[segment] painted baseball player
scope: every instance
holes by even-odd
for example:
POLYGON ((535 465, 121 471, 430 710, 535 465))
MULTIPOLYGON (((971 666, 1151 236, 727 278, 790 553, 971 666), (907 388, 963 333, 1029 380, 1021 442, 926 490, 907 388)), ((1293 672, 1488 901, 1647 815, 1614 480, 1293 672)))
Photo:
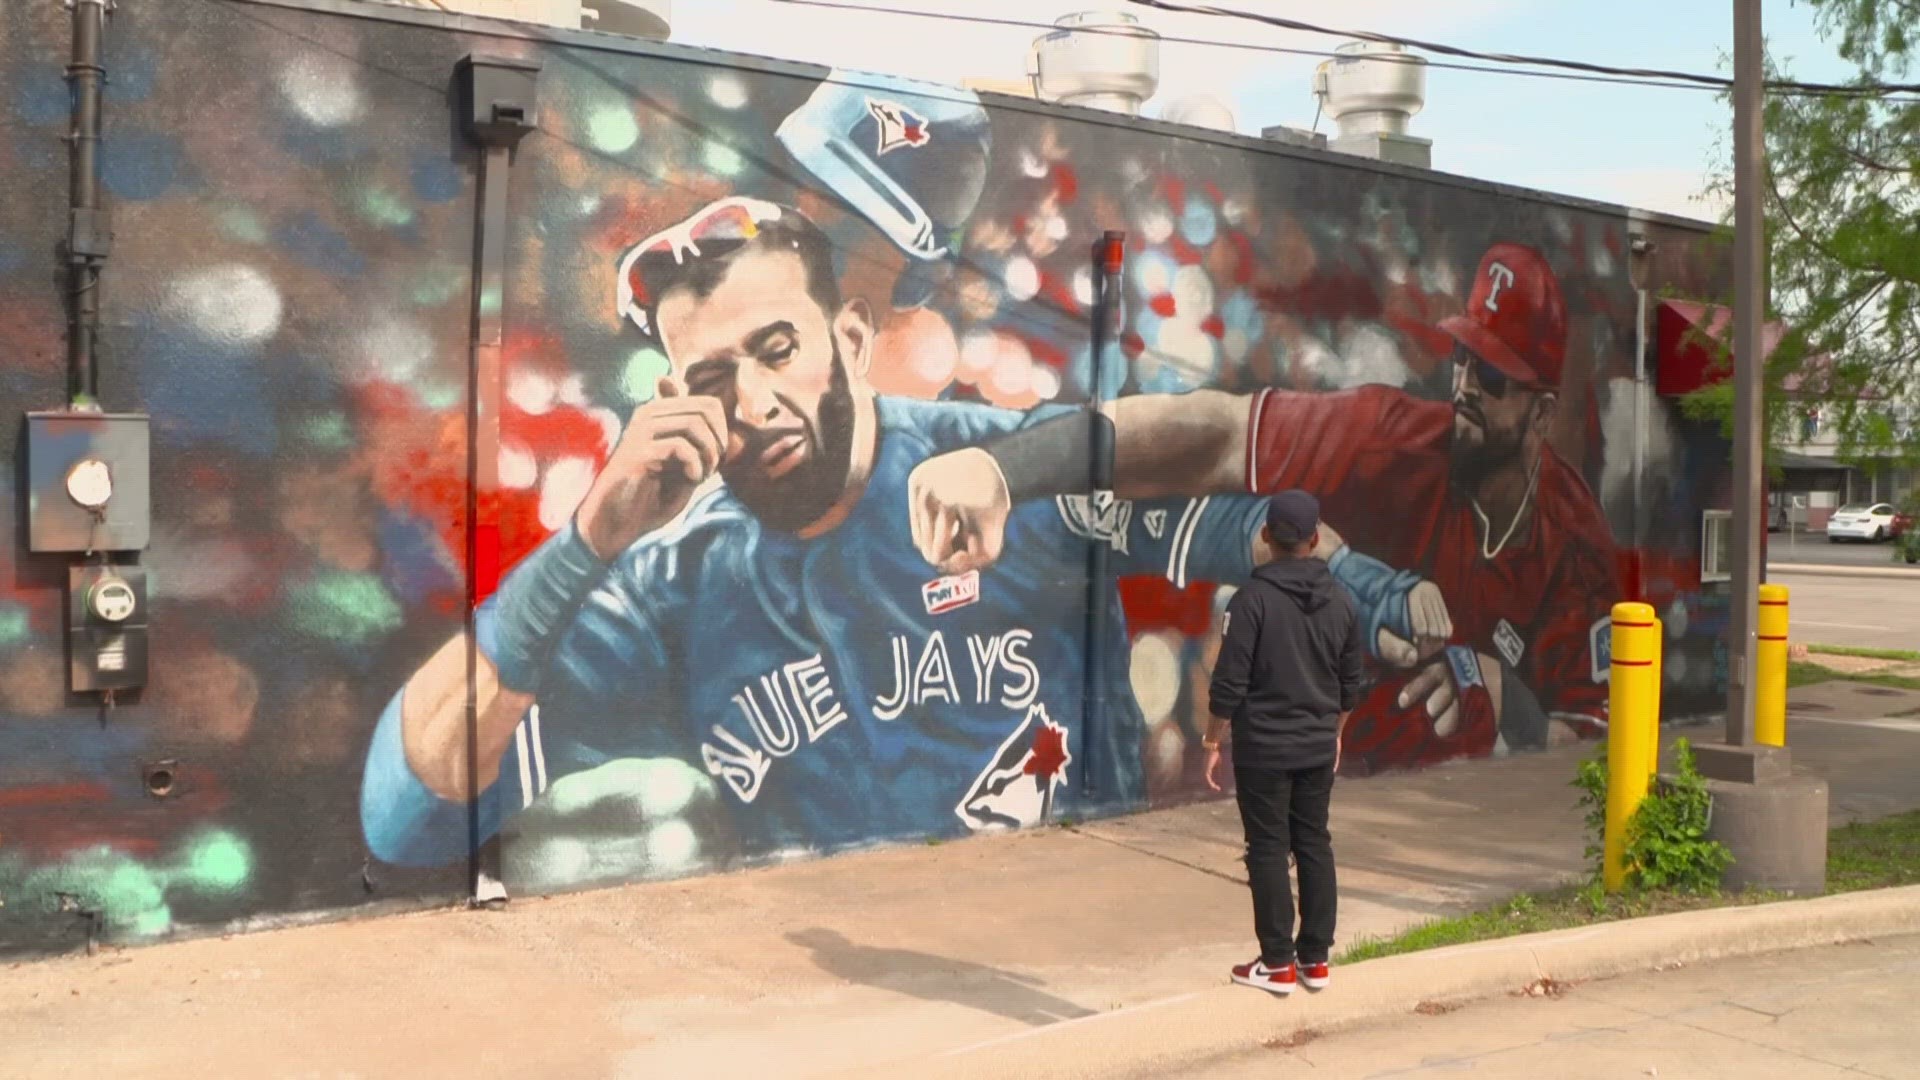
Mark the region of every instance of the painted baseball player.
MULTIPOLYGON (((1049 414, 877 397, 865 382, 875 331, 864 302, 839 295, 828 238, 794 208, 730 197, 636 247, 622 265, 621 306, 662 348, 672 364, 656 399, 637 409, 571 523, 514 568, 479 613, 477 771, 482 838, 562 776, 622 757, 682 757, 712 775, 747 850, 827 849, 874 839, 1031 825, 1054 813, 1129 808, 1140 801, 1142 718, 1130 692, 1125 627, 1110 624, 1088 642, 1086 556, 1090 542, 1111 545, 1115 573, 1233 581, 1249 573, 1266 500, 1245 495, 1128 503, 1070 494, 1010 504, 990 547, 973 548, 982 566, 943 576, 920 555, 950 541, 956 521, 908 479, 923 461, 1043 422, 1049 414), (1102 652, 1109 712, 1089 730, 1081 715, 1090 658, 1102 652), (1089 801, 1078 762, 1090 753, 1095 796, 1089 801)), ((393 863, 432 865, 463 857, 468 851, 465 644, 457 638, 428 660, 389 703, 377 728, 363 780, 362 822, 374 854, 393 863)), ((975 450, 995 477, 1035 471, 1012 455, 975 450)))
MULTIPOLYGON (((1343 536, 1327 535, 1318 553, 1359 601, 1380 679, 1352 718, 1343 760, 1367 768, 1413 765, 1512 748, 1536 747, 1600 729, 1606 716, 1611 604, 1621 595, 1610 528, 1588 484, 1548 443, 1565 356, 1566 314, 1558 283, 1544 257, 1528 247, 1502 243, 1491 248, 1480 263, 1466 313, 1443 322, 1456 344, 1452 402, 1427 401, 1383 385, 1327 394, 1268 390, 1244 397, 1214 392, 1122 398, 1110 408, 1119 437, 1116 476, 1122 495, 1143 498, 1190 490, 1268 492, 1297 487, 1314 492, 1343 536)), ((951 570, 977 565, 967 550, 984 546, 1001 511, 980 497, 986 486, 965 454, 928 462, 921 480, 962 524, 951 544, 927 550, 929 558, 951 570)), ((1066 419, 1009 437, 1008 443, 1073 443, 1081 420, 1066 419)), ((1045 493, 1053 484, 1028 482, 1028 493, 1045 493)))

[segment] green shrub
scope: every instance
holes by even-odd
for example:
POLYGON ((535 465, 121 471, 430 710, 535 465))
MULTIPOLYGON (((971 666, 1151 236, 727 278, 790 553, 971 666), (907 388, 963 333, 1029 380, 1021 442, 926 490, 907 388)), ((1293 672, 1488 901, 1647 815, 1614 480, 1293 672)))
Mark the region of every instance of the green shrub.
MULTIPOLYGON (((1726 846, 1707 836, 1712 801, 1687 739, 1675 743, 1675 769, 1672 775, 1657 777, 1645 800, 1628 823, 1625 854, 1627 887, 1632 890, 1704 895, 1718 892, 1721 875, 1733 860, 1726 846)), ((1608 776, 1603 747, 1598 757, 1580 762, 1573 785, 1580 790, 1588 841, 1585 856, 1593 864, 1595 880, 1599 879, 1603 863, 1608 776)))

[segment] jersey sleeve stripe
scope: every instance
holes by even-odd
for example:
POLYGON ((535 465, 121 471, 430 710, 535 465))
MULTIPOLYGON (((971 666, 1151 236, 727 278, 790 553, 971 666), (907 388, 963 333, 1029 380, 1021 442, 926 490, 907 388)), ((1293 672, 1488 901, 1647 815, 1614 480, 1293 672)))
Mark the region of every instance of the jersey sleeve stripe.
POLYGON ((523 810, 532 804, 535 794, 531 770, 527 723, 524 719, 515 729, 515 739, 523 810))
POLYGON ((532 749, 534 788, 535 795, 542 794, 548 789, 549 783, 544 751, 544 741, 541 724, 541 710, 537 703, 530 707, 527 719, 528 741, 532 749))
POLYGON ((1193 539, 1201 519, 1210 501, 1210 496, 1195 500, 1191 500, 1176 532, 1169 570, 1169 578, 1176 588, 1183 589, 1187 587, 1188 562, 1193 539))
POLYGON ((1258 447, 1261 434, 1261 423, 1265 405, 1272 389, 1268 388, 1255 393, 1251 409, 1251 416, 1246 441, 1246 462, 1245 473, 1247 492, 1254 494, 1259 494, 1259 488, 1257 471, 1258 447))

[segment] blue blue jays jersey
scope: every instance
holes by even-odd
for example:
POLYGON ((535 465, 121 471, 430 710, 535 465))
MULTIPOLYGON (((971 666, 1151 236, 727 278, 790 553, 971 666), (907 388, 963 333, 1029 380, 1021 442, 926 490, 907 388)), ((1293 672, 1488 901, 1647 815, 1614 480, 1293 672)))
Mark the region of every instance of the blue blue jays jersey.
MULTIPOLYGON (((712 777, 746 854, 831 849, 883 839, 946 835, 1035 824, 1053 815, 1088 816, 1134 808, 1144 797, 1140 758, 1145 725, 1129 686, 1128 639, 1114 588, 1108 619, 1089 636, 1088 545, 1108 544, 1114 574, 1235 582, 1246 577, 1266 500, 1237 496, 1140 502, 1072 496, 1023 504, 1010 515, 1002 558, 985 570, 944 578, 920 556, 911 536, 907 478, 918 463, 1057 414, 1052 410, 1024 414, 969 404, 880 398, 880 446, 868 487, 846 521, 823 537, 807 539, 765 528, 723 487, 702 496, 674 523, 638 541, 614 563, 561 635, 541 675, 538 696, 479 806, 483 838, 563 776, 620 758, 677 756, 712 777), (1089 659, 1098 651, 1105 708, 1087 717, 1089 659)), ((375 736, 363 789, 363 822, 374 853, 391 862, 430 865, 466 856, 466 808, 434 797, 406 766, 396 694, 375 736)), ((497 615, 490 600, 479 612, 480 648, 492 656, 497 615)))

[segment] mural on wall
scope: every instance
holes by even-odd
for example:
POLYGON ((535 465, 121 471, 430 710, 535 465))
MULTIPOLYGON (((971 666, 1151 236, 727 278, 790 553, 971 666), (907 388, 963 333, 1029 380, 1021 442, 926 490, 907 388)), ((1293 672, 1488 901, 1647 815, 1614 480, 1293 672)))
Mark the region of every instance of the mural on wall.
MULTIPOLYGON (((476 520, 499 531, 503 576, 479 612, 481 830, 498 835, 508 887, 528 891, 673 875, 890 839, 962 835, 1200 798, 1199 739, 1220 610, 1255 560, 1263 493, 1294 484, 1318 491, 1329 518, 1325 556, 1369 615, 1375 682, 1345 757, 1354 774, 1587 738, 1605 725, 1605 618, 1629 558, 1675 638, 1669 695, 1714 697, 1713 602, 1697 581, 1698 510, 1716 499, 1714 446, 1656 399, 1633 404, 1634 307, 1625 216, 979 97, 965 91, 855 73, 766 69, 688 49, 631 54, 215 0, 124 7, 112 24, 105 175, 119 235, 104 297, 107 405, 154 413, 153 685, 102 723, 64 692, 59 579, 11 545, 0 549, 0 902, 0 948, 44 947, 82 922, 123 938, 378 900, 459 895, 470 841, 463 611, 473 159, 452 134, 444 87, 457 59, 476 48, 540 59, 541 127, 516 150, 505 297, 500 479, 476 520), (1116 341, 1092 357, 1096 238, 1127 232, 1116 341), (1088 493, 1083 409, 1095 392, 1115 402, 1119 492, 1088 493), (1649 416, 1649 474, 1675 474, 1635 516, 1629 455, 1637 415, 1649 416), (1111 617, 1089 633, 1089 550, 1109 553, 1111 617), (156 800, 140 784, 143 762, 179 759, 177 790, 156 800)), ((0 395, 44 408, 61 396, 61 308, 50 271, 64 170, 63 12, 10 6, 0 16, 10 134, 0 138, 0 395)), ((14 526, 14 430, 5 428, 2 525, 14 526)))

